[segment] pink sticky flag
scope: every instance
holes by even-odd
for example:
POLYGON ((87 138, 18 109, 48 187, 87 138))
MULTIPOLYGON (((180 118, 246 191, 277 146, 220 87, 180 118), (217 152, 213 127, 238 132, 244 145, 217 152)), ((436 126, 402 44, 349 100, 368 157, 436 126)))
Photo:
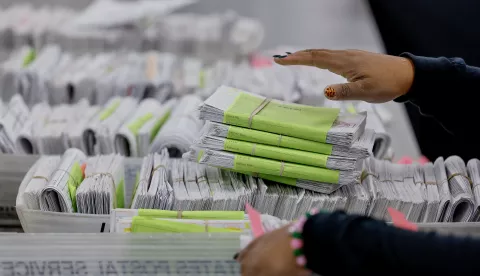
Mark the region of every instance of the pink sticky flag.
POLYGON ((418 161, 421 165, 423 165, 429 162, 430 162, 425 156, 421 156, 418 161))
POLYGON ((413 159, 411 157, 405 156, 403 157, 399 160, 398 161, 397 163, 400 164, 411 164, 413 163, 413 159))
POLYGON ((247 203, 246 205, 246 209, 250 222, 251 229, 254 236, 256 238, 264 234, 265 231, 262 224, 261 219, 260 213, 254 209, 251 205, 247 203))
POLYGON ((251 58, 250 63, 252 67, 257 68, 271 67, 273 62, 272 63, 272 58, 268 58, 260 55, 253 55, 251 58))
POLYGON ((389 214, 391 217, 393 225, 399 228, 416 232, 417 230, 418 232, 418 226, 415 224, 408 221, 403 213, 393 208, 390 207, 387 209, 389 214))

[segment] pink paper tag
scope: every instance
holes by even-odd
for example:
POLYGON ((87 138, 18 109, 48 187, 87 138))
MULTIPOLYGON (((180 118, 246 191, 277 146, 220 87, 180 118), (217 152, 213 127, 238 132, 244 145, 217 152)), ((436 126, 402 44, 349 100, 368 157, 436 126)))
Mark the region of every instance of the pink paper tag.
POLYGON ((423 165, 429 162, 430 162, 425 156, 421 156, 418 161, 421 165, 423 165))
POLYGON ((392 219, 392 222, 394 226, 407 230, 414 231, 414 232, 418 231, 418 226, 415 224, 408 221, 403 213, 393 208, 389 207, 387 210, 392 219))
POLYGON ((251 58, 250 63, 252 67, 257 68, 269 67, 272 66, 272 58, 268 58, 263 56, 257 55, 253 55, 251 58))
POLYGON ((400 164, 411 164, 413 163, 413 159, 411 157, 405 156, 403 157, 399 160, 398 161, 397 163, 400 164))
POLYGON ((264 234, 264 229, 261 221, 261 217, 259 212, 254 209, 251 205, 247 203, 246 205, 246 209, 250 222, 251 229, 254 236, 256 238, 264 234))

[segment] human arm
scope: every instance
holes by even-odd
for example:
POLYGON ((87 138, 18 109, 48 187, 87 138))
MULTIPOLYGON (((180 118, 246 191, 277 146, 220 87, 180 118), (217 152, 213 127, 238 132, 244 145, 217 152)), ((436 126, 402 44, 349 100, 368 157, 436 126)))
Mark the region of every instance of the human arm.
MULTIPOLYGON (((318 274, 325 276, 334 275, 424 275, 477 275, 475 258, 480 252, 480 241, 468 238, 441 236, 431 233, 410 232, 387 225, 383 222, 360 216, 348 215, 342 212, 329 213, 320 213, 308 219, 303 228, 303 251, 307 260, 307 268, 318 274)), ((289 245, 291 240, 286 227, 266 234, 257 239, 244 250, 240 254, 239 260, 242 267, 242 275, 275 275, 299 275, 304 272, 298 268, 289 245)))
POLYGON ((447 236, 440 236, 434 233, 412 232, 390 226, 383 222, 365 217, 336 212, 332 214, 318 214, 306 222, 303 230, 304 242, 304 251, 308 261, 308 268, 324 276, 331 275, 376 275, 380 274, 387 275, 395 274, 408 275, 472 275, 476 274, 475 256, 480 252, 480 240, 447 236))
POLYGON ((283 65, 307 65, 329 70, 334 73, 344 76, 349 82, 344 84, 332 84, 325 88, 325 97, 334 100, 362 100, 375 103, 379 103, 394 100, 399 102, 410 101, 419 107, 424 115, 433 116, 450 132, 468 142, 471 137, 469 130, 469 118, 476 117, 476 91, 480 89, 480 68, 468 66, 460 59, 434 58, 417 57, 407 53, 399 57, 385 55, 355 50, 336 51, 332 50, 305 50, 294 53, 283 58, 275 58, 276 62, 283 65))

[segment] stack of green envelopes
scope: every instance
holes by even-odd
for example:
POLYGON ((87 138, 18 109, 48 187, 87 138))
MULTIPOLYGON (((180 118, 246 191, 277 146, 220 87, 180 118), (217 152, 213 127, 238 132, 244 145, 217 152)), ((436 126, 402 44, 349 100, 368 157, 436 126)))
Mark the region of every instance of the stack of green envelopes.
POLYGON ((339 109, 334 108, 314 107, 289 103, 270 99, 226 86, 222 86, 199 107, 200 118, 209 121, 202 130, 201 137, 194 142, 190 151, 183 156, 196 162, 258 176, 262 178, 319 192, 330 193, 342 185, 358 183, 361 170, 361 160, 370 154, 374 141, 374 131, 365 130, 366 114, 339 114, 339 109))

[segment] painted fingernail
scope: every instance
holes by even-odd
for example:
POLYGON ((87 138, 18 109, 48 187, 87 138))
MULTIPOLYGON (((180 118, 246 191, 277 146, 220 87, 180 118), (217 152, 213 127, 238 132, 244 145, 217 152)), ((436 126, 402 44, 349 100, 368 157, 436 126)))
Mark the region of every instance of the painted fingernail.
POLYGON ((285 52, 289 55, 293 53, 290 52, 285 52))
POLYGON ((273 55, 274 58, 280 58, 282 56, 280 55, 273 55))
POLYGON ((334 89, 335 88, 329 87, 327 87, 324 92, 325 96, 329 98, 334 98, 336 93, 334 89))
POLYGON ((239 254, 238 251, 233 257, 234 261, 235 260, 238 258, 239 254))
POLYGON ((286 55, 282 55, 282 56, 277 57, 279 58, 284 58, 288 56, 286 55))

